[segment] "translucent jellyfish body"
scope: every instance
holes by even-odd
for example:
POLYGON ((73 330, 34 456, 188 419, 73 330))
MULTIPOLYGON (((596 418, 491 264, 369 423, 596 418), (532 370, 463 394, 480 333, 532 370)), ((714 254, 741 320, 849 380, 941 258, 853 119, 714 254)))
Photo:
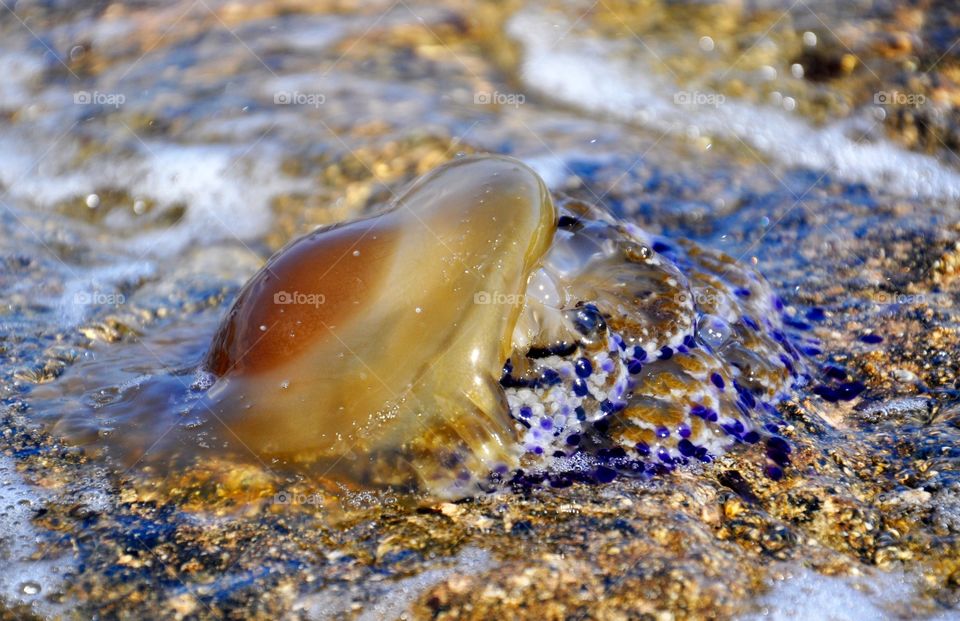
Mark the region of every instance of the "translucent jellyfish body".
MULTIPOLYGON (((776 433, 774 404, 808 376, 780 303, 759 274, 724 255, 685 241, 656 238, 596 208, 567 200, 555 205, 543 182, 528 166, 508 157, 484 156, 459 159, 430 172, 378 215, 314 231, 277 252, 243 288, 222 321, 200 369, 210 380, 171 397, 179 378, 153 379, 126 388, 96 415, 112 429, 94 440, 130 462, 151 454, 153 463, 182 463, 225 451, 280 467, 300 468, 357 485, 415 485, 439 496, 455 497, 496 488, 498 483, 548 480, 557 486, 578 478, 605 481, 620 473, 646 476, 694 461, 708 461, 739 443, 766 442, 768 474, 779 477, 791 449, 776 433)), ((89 416, 61 420, 59 433, 85 443, 89 416)))
POLYGON ((214 413, 255 453, 301 461, 330 463, 329 470, 360 481, 403 482, 412 470, 431 488, 466 486, 481 473, 510 471, 517 464, 513 426, 502 388, 498 384, 529 276, 550 246, 557 218, 549 193, 535 173, 520 162, 502 156, 458 160, 423 177, 381 215, 317 231, 292 243, 273 257, 243 289, 215 337, 207 368, 219 378, 204 399, 214 413), (486 296, 505 303, 484 304, 486 296))

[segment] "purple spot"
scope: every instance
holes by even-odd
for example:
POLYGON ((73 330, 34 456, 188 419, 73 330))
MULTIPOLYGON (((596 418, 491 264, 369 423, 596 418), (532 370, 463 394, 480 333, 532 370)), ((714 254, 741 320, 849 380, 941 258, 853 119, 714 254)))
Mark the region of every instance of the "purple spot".
POLYGON ((645 456, 650 455, 650 448, 646 443, 641 441, 637 443, 635 447, 638 453, 645 456))
POLYGON ((664 427, 659 427, 656 431, 656 436, 661 439, 670 437, 670 433, 668 429, 664 427))
POLYGON ((593 368, 591 362, 586 358, 582 357, 577 360, 575 364, 575 371, 577 375, 581 378, 586 378, 590 376, 593 372, 593 368))
POLYGON ((806 313, 806 318, 811 321, 823 321, 826 317, 825 313, 823 309, 818 307, 810 308, 806 313))
POLYGON ((579 444, 581 439, 578 434, 573 434, 567 437, 566 442, 568 445, 575 446, 579 444))
POLYGON ((633 354, 636 359, 641 362, 646 360, 647 354, 646 350, 638 346, 635 346, 633 354))
POLYGON ((790 463, 788 455, 780 451, 770 448, 768 448, 766 452, 767 457, 778 465, 784 467, 790 463))
POLYGON ((785 368, 792 376, 796 376, 797 374, 791 360, 786 356, 780 353, 779 358, 783 364, 785 368))
POLYGON ((685 425, 681 425, 678 429, 678 433, 681 438, 689 438, 691 434, 690 428, 685 425))
POLYGON ((687 439, 683 439, 678 443, 677 447, 682 456, 689 457, 693 457, 696 453, 697 447, 687 439))
POLYGON ((543 418, 540 422, 540 426, 545 430, 549 430, 553 428, 553 423, 551 419, 547 418, 543 418))
POLYGON ((616 478, 616 471, 610 468, 603 466, 599 466, 595 472, 594 475, 597 481, 601 483, 608 483, 612 481, 616 478))
POLYGON ((828 402, 837 402, 840 398, 838 392, 832 387, 824 385, 819 385, 813 388, 813 392, 828 402))
POLYGON ((766 442, 767 446, 771 448, 774 448, 786 454, 790 454, 792 450, 789 444, 782 438, 777 436, 773 436, 775 437, 768 438, 766 442))
POLYGON ((783 477, 783 472, 781 468, 775 465, 769 465, 765 467, 764 472, 767 477, 774 481, 780 481, 783 477))
POLYGON ((784 318, 784 323, 789 326, 797 330, 804 331, 808 331, 812 329, 811 325, 805 322, 799 321, 795 319, 791 318, 784 318))
POLYGON ((642 371, 643 365, 639 360, 635 358, 631 358, 627 364, 628 372, 634 375, 638 374, 642 371))
POLYGON ((542 372, 542 376, 543 382, 547 385, 555 385, 561 382, 559 375, 555 370, 547 368, 542 372))
POLYGON ((745 288, 738 288, 734 290, 735 294, 740 297, 746 298, 751 297, 752 293, 749 289, 745 288))
POLYGON ((866 334, 859 337, 860 341, 867 344, 878 344, 883 341, 883 337, 877 334, 871 334, 866 334))
POLYGON ((737 429, 735 423, 724 423, 719 426, 728 435, 732 436, 738 440, 740 440, 740 433, 737 429))
POLYGON ((664 360, 669 360, 673 355, 673 350, 669 346, 665 346, 660 350, 659 359, 664 360))
POLYGON ((778 437, 767 438, 767 448, 766 453, 768 458, 781 467, 789 464, 789 456, 791 449, 784 439, 778 437))
POLYGON ((725 390, 725 383, 723 377, 718 373, 715 372, 711 374, 711 381, 715 386, 721 390, 725 390))
POLYGON ((852 400, 861 394, 866 389, 865 385, 858 381, 851 382, 847 382, 840 384, 837 388, 837 396, 839 400, 848 401, 852 400))
POLYGON ((579 397, 585 397, 589 394, 589 390, 586 382, 582 379, 579 378, 574 381, 572 386, 574 394, 579 397))
POLYGON ((847 375, 847 371, 842 367, 834 365, 825 365, 823 369, 827 377, 834 379, 842 380, 846 379, 847 375))

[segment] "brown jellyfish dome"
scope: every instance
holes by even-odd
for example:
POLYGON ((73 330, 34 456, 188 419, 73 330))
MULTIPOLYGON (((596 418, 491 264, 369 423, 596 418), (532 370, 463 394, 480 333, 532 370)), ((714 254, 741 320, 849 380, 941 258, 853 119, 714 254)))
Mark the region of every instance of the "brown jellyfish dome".
POLYGON ((498 380, 511 350, 510 338, 520 311, 527 278, 551 243, 556 217, 550 196, 539 177, 523 163, 503 156, 459 159, 421 178, 383 214, 314 232, 284 247, 247 283, 221 325, 208 358, 208 369, 220 377, 205 399, 212 410, 246 446, 260 455, 332 460, 351 475, 366 479, 371 460, 352 456, 403 451, 427 479, 424 457, 450 465, 444 476, 514 465, 511 421, 498 380))

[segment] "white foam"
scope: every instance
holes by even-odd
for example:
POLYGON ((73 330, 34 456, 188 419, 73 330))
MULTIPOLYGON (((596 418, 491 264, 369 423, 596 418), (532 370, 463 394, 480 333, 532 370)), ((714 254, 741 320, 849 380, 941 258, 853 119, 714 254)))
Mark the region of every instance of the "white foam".
POLYGON ((4 568, 0 575, 0 598, 8 605, 29 605, 38 614, 45 617, 53 617, 64 611, 64 605, 52 603, 45 598, 60 589, 64 579, 64 572, 73 567, 74 563, 68 558, 44 558, 37 560, 30 558, 37 552, 41 537, 39 530, 32 524, 31 519, 43 497, 42 491, 26 484, 17 471, 13 460, 0 453, 0 564, 4 568))
POLYGON ((135 261, 135 262, 96 267, 87 269, 75 267, 70 270, 71 276, 64 282, 63 291, 56 305, 59 319, 58 325, 62 327, 73 327, 79 324, 91 314, 95 308, 102 306, 120 306, 126 301, 121 289, 135 285, 142 279, 153 276, 155 272, 155 264, 147 261, 135 261))
MULTIPOLYGON (((798 566, 789 571, 786 577, 775 582, 770 590, 758 603, 759 611, 742 617, 740 621, 786 621, 790 620, 857 621, 868 619, 880 621, 916 617, 918 613, 912 603, 917 594, 916 579, 905 573, 873 571, 869 574, 857 577, 826 576, 805 568, 798 566)), ((956 617, 943 612, 924 618, 942 621, 956 617)))
POLYGON ((38 142, 12 133, 0 134, 0 181, 9 189, 5 202, 15 202, 41 209, 49 209, 59 202, 91 194, 102 188, 119 188, 136 198, 152 199, 162 209, 177 205, 186 206, 185 214, 175 225, 159 230, 149 230, 134 236, 126 243, 135 254, 174 255, 191 244, 233 239, 254 240, 268 230, 272 217, 270 202, 278 193, 308 190, 310 182, 286 177, 279 170, 281 152, 264 144, 256 146, 211 144, 189 145, 161 142, 138 142, 133 153, 96 157, 81 167, 72 166, 73 144, 62 145, 56 153, 31 153, 26 147, 38 142))
MULTIPOLYGON (((877 127, 866 116, 817 127, 799 116, 777 109, 725 98, 720 105, 682 105, 675 102, 675 95, 685 92, 667 78, 654 74, 656 59, 652 56, 628 56, 619 44, 575 35, 560 36, 571 28, 564 18, 544 11, 524 10, 512 18, 507 31, 524 46, 521 75, 530 88, 563 102, 678 136, 705 135, 742 142, 763 156, 784 165, 812 168, 851 182, 861 182, 899 195, 948 200, 960 199, 960 174, 932 157, 907 151, 878 136, 865 143, 849 137, 877 127)), ((698 101, 717 102, 717 94, 697 90, 698 101)))

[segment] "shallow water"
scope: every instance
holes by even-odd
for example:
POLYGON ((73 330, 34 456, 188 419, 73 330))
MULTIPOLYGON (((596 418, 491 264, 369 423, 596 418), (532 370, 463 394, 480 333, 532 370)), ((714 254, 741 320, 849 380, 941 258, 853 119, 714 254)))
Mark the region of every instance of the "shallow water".
MULTIPOLYGON (((491 4, 381 2, 308 5, 204 2, 171 4, 19 3, 0 9, 0 396, 4 407, 2 531, 15 579, 0 581, 0 595, 11 614, 123 617, 301 616, 306 618, 517 614, 599 618, 650 613, 744 615, 769 607, 785 586, 771 588, 770 557, 782 561, 816 590, 824 574, 864 572, 882 591, 874 566, 911 577, 898 605, 870 599, 864 615, 948 615, 956 600, 960 503, 956 283, 960 171, 952 147, 956 19, 948 5, 897 9, 876 3, 628 4, 618 2, 491 4), (353 490, 279 471, 269 459, 234 468, 211 446, 208 467, 170 477, 162 467, 92 458, 45 432, 47 420, 117 402, 129 388, 154 382, 187 399, 221 315, 273 250, 317 227, 369 213, 433 167, 473 151, 511 154, 535 168, 555 195, 602 206, 655 235, 689 238, 759 270, 821 346, 812 358, 836 370, 780 406, 778 416, 797 455, 783 482, 761 476, 762 448, 652 479, 511 490, 467 503, 443 504, 415 495, 353 490), (855 399, 835 399, 840 384, 864 383, 855 399)), ((124 435, 122 420, 84 419, 88 433, 124 435)))

